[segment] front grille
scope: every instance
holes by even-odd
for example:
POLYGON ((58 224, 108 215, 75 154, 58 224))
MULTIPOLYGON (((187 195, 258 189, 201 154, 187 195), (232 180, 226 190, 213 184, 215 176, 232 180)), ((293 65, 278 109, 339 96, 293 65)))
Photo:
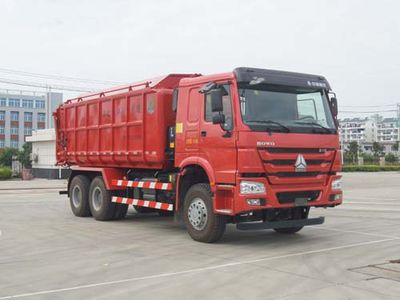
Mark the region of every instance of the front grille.
POLYGON ((327 151, 333 150, 335 149, 317 148, 274 148, 271 147, 267 148, 263 148, 270 153, 313 153, 324 153, 327 151))
POLYGON ((284 204, 293 203, 298 199, 305 199, 308 201, 313 201, 317 199, 319 197, 320 191, 298 191, 294 192, 281 192, 277 193, 277 197, 280 204, 284 204))
MULTIPOLYGON (((262 161, 265 163, 269 163, 274 165, 285 166, 289 165, 293 166, 295 164, 296 160, 294 159, 278 159, 274 160, 266 160, 262 161)), ((307 160, 306 161, 307 165, 319 165, 323 163, 330 163, 330 161, 328 160, 317 159, 311 160, 313 159, 309 159, 307 160)))
POLYGON ((323 173, 319 172, 279 172, 277 173, 272 173, 266 174, 270 176, 285 177, 315 177, 323 173))

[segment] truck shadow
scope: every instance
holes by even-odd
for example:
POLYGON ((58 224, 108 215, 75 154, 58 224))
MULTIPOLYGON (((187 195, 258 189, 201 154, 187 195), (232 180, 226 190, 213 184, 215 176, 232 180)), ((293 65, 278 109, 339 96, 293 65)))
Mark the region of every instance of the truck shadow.
MULTIPOLYGON (((315 243, 316 241, 323 242, 328 239, 314 230, 308 231, 306 226, 301 232, 294 234, 279 234, 272 230, 245 231, 237 230, 235 224, 228 224, 224 236, 214 245, 222 245, 243 246, 249 244, 256 246, 272 248, 284 246, 286 247, 292 244, 298 245, 315 243)), ((189 235, 187 233, 183 222, 175 222, 173 217, 164 217, 160 216, 156 213, 142 214, 130 211, 124 220, 117 221, 123 223, 139 223, 143 225, 149 224, 149 229, 159 232, 161 229, 163 238, 169 236, 176 238, 177 236, 181 237, 185 234, 188 242, 193 242, 189 235)))

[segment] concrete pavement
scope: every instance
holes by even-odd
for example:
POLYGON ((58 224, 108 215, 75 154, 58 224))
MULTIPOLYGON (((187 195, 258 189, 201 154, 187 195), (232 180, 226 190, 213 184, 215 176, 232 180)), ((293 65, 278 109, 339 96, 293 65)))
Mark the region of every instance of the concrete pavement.
POLYGON ((216 244, 203 244, 192 241, 182 226, 174 224, 172 218, 163 218, 156 215, 139 215, 132 208, 124 221, 98 222, 90 218, 75 218, 70 211, 67 197, 58 195, 56 185, 31 184, 29 192, 21 190, 0 190, 0 299, 74 299, 78 298, 99 299, 284 299, 400 299, 400 282, 395 275, 398 264, 388 262, 400 258, 400 173, 345 173, 345 205, 331 209, 313 209, 312 216, 326 215, 326 223, 320 226, 309 227, 292 236, 279 235, 272 231, 240 232, 230 225, 222 241, 216 244), (383 271, 379 269, 383 263, 390 271, 383 271))

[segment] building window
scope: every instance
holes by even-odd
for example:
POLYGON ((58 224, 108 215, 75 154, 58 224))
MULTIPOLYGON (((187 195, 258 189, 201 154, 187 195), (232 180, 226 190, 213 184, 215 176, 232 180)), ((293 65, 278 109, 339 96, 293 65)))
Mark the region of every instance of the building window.
POLYGON ((45 121, 46 116, 45 113, 38 113, 37 117, 37 121, 40 122, 45 122, 45 121))
POLYGON ((32 135, 32 127, 25 127, 24 130, 24 135, 32 135))
POLYGON ((12 111, 11 114, 11 121, 19 121, 19 112, 16 112, 12 111))
POLYGON ((7 105, 7 99, 5 98, 0 98, 0 106, 6 107, 7 105))
POLYGON ((2 125, 0 125, 0 134, 5 134, 5 127, 2 125))
POLYGON ((10 130, 11 135, 18 135, 19 132, 19 128, 14 126, 12 126, 10 130))
POLYGON ((44 109, 45 107, 45 101, 43 100, 36 100, 35 103, 35 108, 44 109))
POLYGON ((10 98, 8 101, 9 108, 10 107, 20 107, 20 99, 10 98))
POLYGON ((32 122, 33 118, 33 113, 31 112, 24 112, 24 121, 27 122, 32 122))
POLYGON ((0 140, 0 149, 3 148, 5 148, 5 140, 0 140))
POLYGON ((10 147, 13 148, 18 149, 18 141, 14 140, 11 140, 10 143, 10 147))
POLYGON ((5 119, 5 111, 0 111, 0 121, 4 121, 5 119))
POLYGON ((22 107, 27 108, 33 108, 33 100, 23 99, 22 102, 22 107))

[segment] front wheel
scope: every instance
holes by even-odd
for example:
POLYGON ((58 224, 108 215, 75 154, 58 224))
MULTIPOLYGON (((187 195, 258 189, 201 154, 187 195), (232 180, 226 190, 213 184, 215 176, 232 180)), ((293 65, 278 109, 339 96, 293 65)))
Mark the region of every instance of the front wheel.
POLYGON ((213 210, 213 202, 212 195, 209 184, 200 183, 192 186, 188 191, 185 197, 184 204, 184 221, 189 234, 194 240, 201 242, 212 243, 217 241, 221 238, 225 231, 226 221, 224 216, 215 214, 213 210))
POLYGON ((304 227, 290 227, 288 228, 274 228, 275 232, 283 234, 293 234, 298 232, 304 227))
MULTIPOLYGON (((307 219, 308 217, 309 212, 309 208, 301 207, 296 207, 298 208, 293 208, 288 211, 288 212, 290 216, 288 219, 292 220, 301 219, 307 219)), ((293 234, 298 232, 304 227, 302 226, 297 226, 299 227, 279 228, 274 228, 275 232, 282 234, 293 234)))

